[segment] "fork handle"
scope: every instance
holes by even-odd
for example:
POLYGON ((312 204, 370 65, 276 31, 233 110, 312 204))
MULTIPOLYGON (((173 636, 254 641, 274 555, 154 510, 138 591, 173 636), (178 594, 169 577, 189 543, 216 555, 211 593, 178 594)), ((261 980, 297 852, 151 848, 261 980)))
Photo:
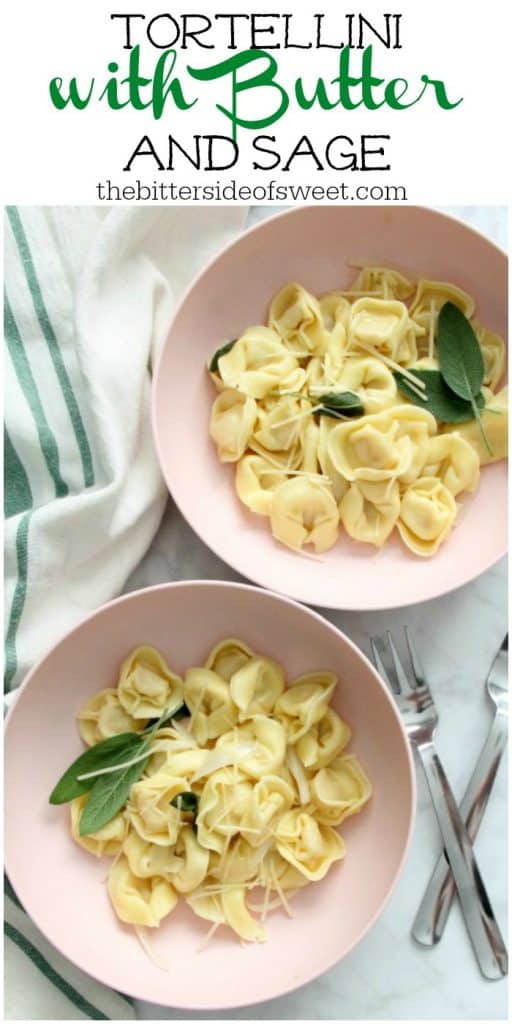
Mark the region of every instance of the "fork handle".
MULTIPOLYGON (((504 716, 497 713, 494 719, 459 808, 470 840, 474 842, 483 817, 507 740, 507 722, 504 716)), ((439 857, 428 884, 414 921, 412 929, 413 937, 421 944, 430 946, 438 943, 443 935, 456 889, 451 870, 443 851, 439 857)))
POLYGON ((497 980, 508 974, 508 955, 475 859, 472 846, 443 767, 432 742, 417 746, 422 762, 446 852, 453 875, 467 929, 482 973, 488 980, 497 980))

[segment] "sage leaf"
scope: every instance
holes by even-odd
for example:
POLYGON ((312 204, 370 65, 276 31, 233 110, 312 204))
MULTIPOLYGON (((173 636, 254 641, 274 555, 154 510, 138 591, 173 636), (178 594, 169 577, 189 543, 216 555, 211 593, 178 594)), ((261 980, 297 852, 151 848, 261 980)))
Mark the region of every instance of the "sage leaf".
POLYGON ((450 302, 446 302, 441 309, 438 318, 437 345, 441 374, 451 390, 465 400, 470 401, 479 394, 484 380, 485 370, 482 352, 471 324, 458 307, 450 302))
POLYGON ((327 416, 332 418, 343 419, 363 415, 364 409, 360 399, 356 393, 349 391, 342 392, 332 392, 324 394, 318 398, 318 403, 315 408, 315 413, 320 416, 327 416))
POLYGON ((126 803, 132 786, 138 781, 146 765, 150 755, 149 743, 143 741, 139 746, 139 753, 149 752, 146 758, 121 770, 99 776, 95 779, 86 804, 80 819, 79 834, 85 836, 96 832, 110 821, 126 803))
POLYGON ((172 719, 179 721, 187 717, 190 717, 191 713, 185 702, 183 702, 172 715, 172 719))
POLYGON ((217 349, 211 359, 208 368, 210 372, 214 373, 218 371, 218 366, 219 360, 233 348, 238 339, 233 339, 217 349))
POLYGON ((92 746, 75 760, 64 773, 54 788, 48 800, 52 804, 60 804, 68 802, 82 795, 91 789, 95 783, 95 778, 78 781, 77 776, 105 768, 115 763, 116 759, 121 762, 133 756, 141 745, 140 735, 134 732, 127 732, 122 734, 115 735, 92 746))
POLYGON ((155 732, 169 723, 174 719, 179 720, 190 715, 190 713, 184 702, 180 702, 175 708, 171 710, 167 708, 163 711, 159 718, 151 719, 146 727, 143 731, 143 735, 151 735, 155 732))
POLYGON ((191 791, 186 791, 176 795, 171 801, 171 805, 177 808, 181 813, 191 813, 195 816, 197 813, 199 800, 198 795, 191 791))
MULTIPOLYGON (((395 371, 393 375, 402 394, 415 405, 430 412, 439 423, 460 423, 474 419, 474 411, 471 402, 461 398, 449 388, 440 372, 436 370, 415 369, 407 371, 418 380, 424 398, 420 397, 406 376, 399 371, 395 371), (425 389, 421 388, 421 384, 425 384, 425 389)), ((484 396, 480 392, 475 399, 476 404, 479 408, 483 408, 485 404, 484 396)))
POLYGON ((441 308, 438 319, 438 327, 437 346, 441 372, 446 383, 456 394, 470 402, 484 443, 490 455, 494 455, 486 434, 476 402, 476 397, 480 392, 485 374, 483 355, 474 331, 468 319, 453 303, 447 302, 441 308))

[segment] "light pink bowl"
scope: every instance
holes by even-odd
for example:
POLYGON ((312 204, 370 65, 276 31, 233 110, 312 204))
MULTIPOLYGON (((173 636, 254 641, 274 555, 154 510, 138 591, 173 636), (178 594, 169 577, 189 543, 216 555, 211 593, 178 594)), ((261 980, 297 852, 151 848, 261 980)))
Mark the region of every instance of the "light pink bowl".
POLYGON ((276 997, 311 980, 349 952, 376 920, 394 887, 409 844, 415 804, 414 772, 408 743, 392 699, 369 662, 347 638, 317 614, 286 599, 250 586, 213 582, 185 582, 154 587, 114 601, 91 616, 67 636, 30 672, 8 717, 6 733, 6 869, 23 906, 50 941, 74 963, 109 986, 138 998, 185 1009, 220 1010, 276 997), (354 729, 350 749, 357 754, 372 780, 375 794, 363 812, 341 826, 348 848, 345 861, 322 881, 295 896, 293 921, 279 911, 268 918, 268 943, 244 948, 223 928, 201 953, 197 951, 209 927, 182 905, 151 938, 156 952, 171 966, 167 974, 148 961, 131 929, 118 922, 110 906, 104 883, 109 860, 97 861, 73 842, 69 833, 69 807, 50 807, 47 797, 59 776, 81 749, 73 719, 84 701, 101 687, 115 684, 120 662, 134 646, 146 642, 159 648, 178 672, 202 661, 213 644, 227 635, 238 635, 254 648, 281 660, 290 678, 311 669, 332 669, 340 676, 334 704, 354 729))
POLYGON ((394 536, 380 551, 344 536, 320 559, 305 558, 274 541, 267 520, 250 513, 235 496, 233 466, 220 464, 208 432, 209 416, 215 393, 204 366, 219 345, 238 336, 246 326, 265 322, 269 301, 285 282, 296 279, 315 294, 348 285, 355 273, 348 261, 369 261, 400 266, 412 273, 455 282, 476 298, 478 315, 484 325, 506 336, 507 257, 489 241, 461 223, 423 207, 349 207, 303 207, 272 218, 243 235, 211 263, 188 290, 174 318, 157 370, 153 395, 154 436, 163 473, 176 504, 195 531, 218 556, 249 579, 294 598, 321 607, 360 610, 403 606, 435 597, 464 584, 494 564, 507 550, 506 508, 507 480, 505 462, 485 468, 477 494, 463 498, 464 507, 452 535, 432 560, 417 558, 394 536), (482 531, 482 523, 493 526, 482 531))

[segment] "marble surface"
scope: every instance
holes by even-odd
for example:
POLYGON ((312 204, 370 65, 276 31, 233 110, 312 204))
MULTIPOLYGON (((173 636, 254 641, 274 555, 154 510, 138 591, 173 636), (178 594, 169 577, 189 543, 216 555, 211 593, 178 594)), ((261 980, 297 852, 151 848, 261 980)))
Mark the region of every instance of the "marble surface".
MULTIPOLYGON (((411 924, 440 846, 437 824, 422 776, 419 770, 417 818, 410 855, 391 900, 374 928, 349 956, 317 980, 287 996, 223 1014, 223 1019, 462 1020, 505 1019, 507 1015, 507 982, 486 982, 479 973, 458 907, 454 905, 442 942, 433 950, 420 949, 410 937, 411 924)), ((483 687, 488 668, 507 628, 507 566, 503 561, 466 587, 434 601, 395 611, 372 613, 322 612, 367 652, 369 635, 408 624, 414 631, 439 710, 438 747, 456 795, 461 796, 491 722, 493 712, 483 687)), ((237 580, 241 578, 212 554, 190 529, 170 500, 162 523, 148 553, 126 583, 125 592, 165 581, 196 578, 237 580)), ((507 806, 507 772, 502 763, 475 849, 496 914, 505 935, 507 918, 506 820, 507 806)), ((450 207, 445 211, 466 220, 505 248, 506 211, 495 207, 450 207)), ((139 1015, 146 1019, 184 1019, 184 1012, 139 1003, 139 1015)), ((261 206, 249 212, 249 224, 274 212, 261 206)), ((216 1018, 214 1012, 199 1019, 216 1018)))

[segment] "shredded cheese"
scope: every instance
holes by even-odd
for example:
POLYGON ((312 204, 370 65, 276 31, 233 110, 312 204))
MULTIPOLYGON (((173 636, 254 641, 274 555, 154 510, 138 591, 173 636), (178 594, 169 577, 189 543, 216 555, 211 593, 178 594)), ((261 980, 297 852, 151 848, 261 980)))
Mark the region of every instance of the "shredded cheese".
POLYGON ((302 805, 308 804, 310 800, 310 787, 303 767, 293 747, 288 747, 286 760, 291 773, 297 784, 299 794, 299 798, 302 805))
POLYGON ((227 744, 221 747, 214 748, 208 752, 201 767, 192 778, 190 782, 194 782, 206 775, 209 775, 221 768, 236 764, 255 754, 258 748, 255 743, 248 741, 227 744))
POLYGON ((143 927, 134 925, 134 931, 145 953, 154 966, 168 974, 171 968, 159 958, 152 948, 147 938, 143 927))
POLYGON ((205 948, 212 937, 220 926, 221 922, 214 922, 211 926, 206 935, 204 939, 197 948, 197 952, 202 952, 205 948))
POLYGON ((413 371, 411 371, 404 367, 394 360, 373 348, 371 345, 358 341, 358 346, 381 360, 392 369, 399 372, 405 377, 410 380, 423 390, 426 390, 426 385, 415 376, 413 371))

